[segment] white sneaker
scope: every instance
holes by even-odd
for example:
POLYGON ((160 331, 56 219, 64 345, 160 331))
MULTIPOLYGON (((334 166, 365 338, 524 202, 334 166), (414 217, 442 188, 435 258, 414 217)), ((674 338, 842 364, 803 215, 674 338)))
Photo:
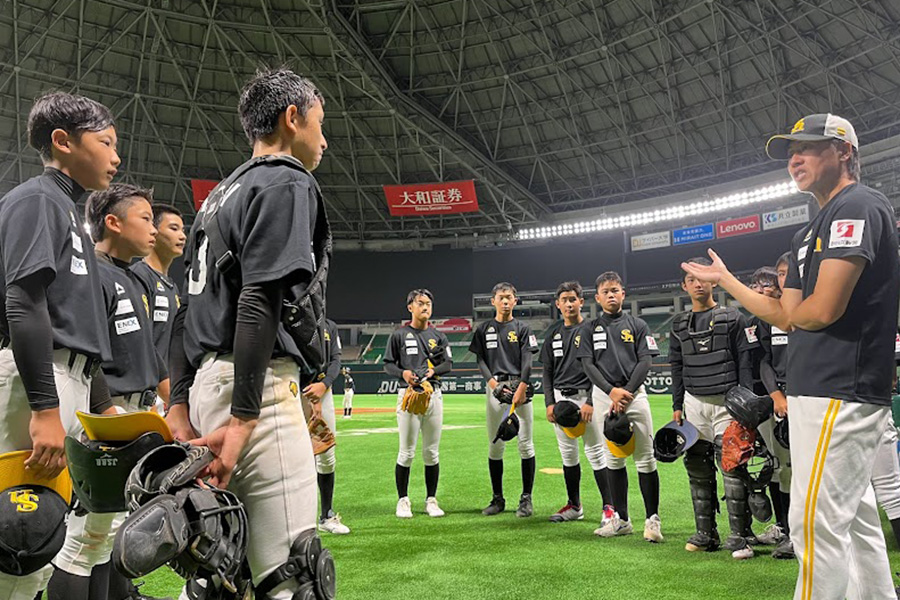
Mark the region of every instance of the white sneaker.
POLYGON ((435 497, 428 497, 426 500, 425 509, 428 516, 436 518, 439 517, 443 517, 445 513, 439 506, 437 501, 435 497))
POLYGON ((339 514, 330 511, 328 517, 319 521, 318 526, 319 531, 325 532, 337 535, 344 535, 350 533, 350 529, 341 522, 341 518, 339 514))
POLYGON ((663 543, 664 538, 661 532, 661 521, 658 515, 654 514, 649 518, 645 520, 645 526, 643 536, 644 540, 654 543, 663 543))
POLYGON ((746 560, 754 557, 754 552, 752 548, 748 544, 745 548, 733 551, 732 554, 732 558, 738 560, 746 560))
POLYGON ((774 545, 781 541, 784 536, 784 533, 781 527, 776 524, 772 524, 760 535, 756 537, 761 545, 774 545))
POLYGON ((396 517, 401 518, 412 518, 413 514, 411 508, 411 503, 409 497, 403 497, 398 500, 396 511, 396 517))
POLYGON ((616 514, 599 528, 594 531, 595 535, 606 538, 633 534, 633 526, 630 520, 624 521, 616 514))

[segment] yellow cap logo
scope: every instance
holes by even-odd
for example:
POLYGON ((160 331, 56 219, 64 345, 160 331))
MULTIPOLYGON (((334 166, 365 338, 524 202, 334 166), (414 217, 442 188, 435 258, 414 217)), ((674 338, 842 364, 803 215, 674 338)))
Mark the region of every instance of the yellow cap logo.
POLYGON ((803 131, 805 127, 805 123, 804 119, 801 119, 795 123, 791 131, 791 134, 798 132, 802 132, 803 131))
POLYGON ((25 489, 9 492, 10 502, 16 505, 17 512, 24 512, 29 513, 37 510, 39 498, 31 489, 25 489))

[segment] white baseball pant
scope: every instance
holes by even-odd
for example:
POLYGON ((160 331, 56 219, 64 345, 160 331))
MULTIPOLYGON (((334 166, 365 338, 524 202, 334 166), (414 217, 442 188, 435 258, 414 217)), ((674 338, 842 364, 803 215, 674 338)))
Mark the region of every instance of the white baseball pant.
POLYGON ((871 479, 877 502, 885 512, 889 520, 894 520, 900 518, 900 460, 898 460, 898 434, 893 422, 889 419, 876 455, 871 479))
POLYGON ((439 448, 443 417, 443 407, 442 394, 440 389, 435 388, 428 407, 424 415, 417 415, 401 410, 401 404, 406 388, 402 388, 398 392, 397 407, 396 411, 399 431, 399 449, 397 463, 404 467, 411 467, 414 458, 418 438, 421 431, 423 447, 423 461, 426 466, 438 465, 439 459, 439 448))
POLYGON ((791 461, 790 450, 783 447, 774 437, 774 428, 778 418, 773 416, 760 424, 757 430, 762 437, 767 447, 777 460, 778 465, 773 475, 773 481, 778 481, 780 491, 784 493, 790 493, 791 479, 791 461))
POLYGON ((793 478, 792 478, 790 518, 791 536, 800 567, 794 598, 802 600, 896 600, 886 548, 871 482, 872 469, 890 414, 888 407, 809 396, 788 396, 793 478))
MULTIPOLYGON (((11 348, 0 349, 0 453, 4 453, 33 448, 29 431, 31 412, 11 348)), ((66 433, 75 437, 80 436, 83 430, 75 414, 79 410, 87 413, 89 406, 90 379, 83 374, 86 357, 77 355, 71 369, 67 366, 71 352, 62 348, 53 352, 53 369, 56 388, 60 403, 60 417, 66 433)), ((53 570, 49 564, 34 573, 21 577, 0 573, 0 600, 33 600, 38 593, 45 589, 53 570)))
POLYGON ((352 409, 352 402, 354 394, 354 389, 345 389, 344 392, 342 402, 342 408, 347 409, 352 409))
MULTIPOLYGON (((592 421, 586 424, 585 432, 582 436, 584 447, 584 452, 592 469, 596 471, 607 467, 605 444, 602 428, 602 419, 595 406, 595 410, 592 421)), ((580 464, 578 438, 570 438, 559 425, 554 423, 554 428, 563 464, 566 468, 576 466, 580 464)), ((588 398, 589 391, 583 390, 574 396, 564 396, 559 390, 553 389, 555 402, 573 402, 580 408, 585 404, 588 398)))
MULTIPOLYGON (((311 443, 301 404, 290 390, 299 386, 298 365, 290 358, 271 359, 266 372, 260 413, 257 424, 240 456, 228 489, 236 494, 246 508, 249 525, 249 541, 247 554, 254 585, 258 584, 269 574, 288 560, 292 542, 303 532, 316 526, 318 493, 311 443)), ((233 355, 217 355, 210 353, 203 359, 190 392, 190 421, 200 435, 206 435, 229 423, 234 380, 233 355)), ((289 600, 298 587, 291 579, 270 594, 271 600, 289 600)))
MULTIPOLYGON (((486 394, 486 418, 490 460, 502 460, 505 452, 506 442, 498 439, 494 443, 497 431, 510 405, 500 403, 489 389, 486 394)), ((522 459, 527 459, 535 456, 533 437, 533 429, 534 419, 533 402, 528 402, 516 408, 515 413, 519 419, 519 431, 517 441, 519 454, 522 459)))
MULTIPOLYGON (((653 438, 654 432, 649 402, 645 389, 642 385, 634 395, 634 400, 626 406, 625 413, 631 422, 635 438, 635 448, 632 456, 638 473, 650 473, 657 470, 657 463, 654 455, 653 438)), ((592 399, 595 410, 594 418, 599 419, 601 424, 610 411, 612 404, 610 397, 600 389, 595 386, 592 391, 592 399)), ((610 469, 617 470, 625 468, 627 459, 614 456, 605 448, 607 463, 610 469)))
POLYGON ((710 396, 695 396, 685 391, 684 404, 684 418, 697 428, 700 439, 714 443, 717 436, 722 436, 730 423, 733 419, 724 407, 724 395, 710 396))
MULTIPOLYGON (((336 424, 333 393, 330 387, 324 395, 321 400, 322 417, 332 432, 336 434, 336 424)), ((315 456, 316 470, 318 474, 329 474, 334 472, 336 464, 335 446, 333 446, 325 452, 315 456)))

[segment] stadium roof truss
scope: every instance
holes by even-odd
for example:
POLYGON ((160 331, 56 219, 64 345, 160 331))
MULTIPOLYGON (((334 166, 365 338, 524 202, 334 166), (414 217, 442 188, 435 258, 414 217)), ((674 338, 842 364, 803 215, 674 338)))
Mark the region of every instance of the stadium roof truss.
MULTIPOLYGON (((864 144, 900 135, 900 5, 890 0, 816 2, 805 0, 148 0, 3 0, 0 4, 0 70, 0 193, 40 170, 37 155, 26 147, 25 122, 32 98, 49 89, 75 90, 110 105, 117 118, 124 179, 156 188, 157 197, 193 212, 190 178, 219 179, 245 159, 249 151, 236 114, 237 90, 258 66, 286 63, 314 79, 326 98, 326 134, 330 147, 317 174, 325 192, 337 238, 360 241, 507 234, 521 227, 564 218, 570 212, 604 208, 704 187, 773 170, 763 151, 766 138, 806 113, 833 111, 852 120, 864 144), (389 217, 381 185, 476 179, 479 213, 424 217, 389 217)), ((866 174, 898 201, 897 157, 866 174)))

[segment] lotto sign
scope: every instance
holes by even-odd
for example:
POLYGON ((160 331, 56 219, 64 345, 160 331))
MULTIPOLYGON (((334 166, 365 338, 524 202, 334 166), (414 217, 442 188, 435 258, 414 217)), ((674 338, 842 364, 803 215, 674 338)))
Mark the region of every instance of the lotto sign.
POLYGON ((673 245, 680 245, 704 241, 713 240, 715 236, 713 223, 708 223, 702 225, 674 230, 672 233, 673 245))
POLYGON ((413 185, 397 185, 383 186, 391 216, 424 216, 478 211, 478 204, 473 180, 413 185))
POLYGON ((767 230, 802 224, 809 221, 809 212, 808 205, 804 205, 796 206, 769 212, 762 214, 762 224, 763 230, 767 230))
POLYGON ((191 179, 191 186, 195 210, 199 211, 203 202, 218 183, 218 181, 211 180, 191 179))
POLYGON ((667 247, 671 244, 669 231, 658 232, 634 236, 631 237, 631 251, 637 251, 667 247))
POLYGON ((724 238, 752 233, 756 233, 760 231, 760 219, 759 215, 751 215, 751 216, 719 222, 717 224, 717 238, 724 238))

